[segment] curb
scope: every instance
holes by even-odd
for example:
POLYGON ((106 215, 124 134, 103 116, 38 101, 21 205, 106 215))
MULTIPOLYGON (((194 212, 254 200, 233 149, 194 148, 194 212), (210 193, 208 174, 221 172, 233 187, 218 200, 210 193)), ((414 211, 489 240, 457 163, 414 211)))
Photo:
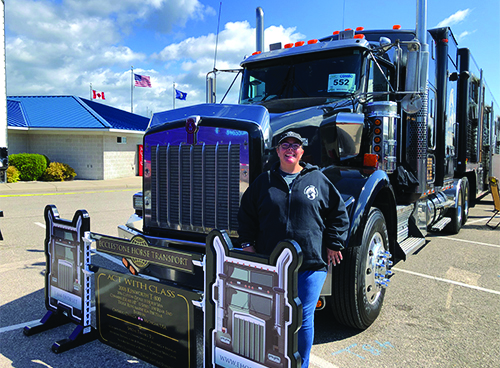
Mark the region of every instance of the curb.
POLYGON ((49 193, 81 191, 115 190, 122 189, 142 189, 142 177, 132 177, 130 178, 126 178, 103 180, 77 180, 62 182, 37 182, 39 181, 29 182, 5 183, 0 184, 0 196, 5 195, 14 195, 36 193, 46 192, 49 193))

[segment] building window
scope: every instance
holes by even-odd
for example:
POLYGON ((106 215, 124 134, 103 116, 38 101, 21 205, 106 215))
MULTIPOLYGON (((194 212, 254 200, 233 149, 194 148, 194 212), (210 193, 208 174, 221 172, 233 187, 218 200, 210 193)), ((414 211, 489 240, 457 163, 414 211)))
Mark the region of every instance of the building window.
POLYGON ((117 137, 117 143, 120 144, 126 144, 127 142, 127 138, 125 137, 117 137))

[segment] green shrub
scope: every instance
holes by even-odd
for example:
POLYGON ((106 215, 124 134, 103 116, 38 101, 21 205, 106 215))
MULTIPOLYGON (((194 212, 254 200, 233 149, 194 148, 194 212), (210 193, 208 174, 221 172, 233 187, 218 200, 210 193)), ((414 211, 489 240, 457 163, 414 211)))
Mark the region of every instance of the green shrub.
POLYGON ((45 171, 47 167, 47 163, 46 159, 43 155, 37 154, 19 153, 21 154, 13 154, 9 156, 9 164, 16 167, 20 173, 20 180, 25 181, 33 181, 37 180, 42 176, 45 171))
POLYGON ((18 169, 17 171, 17 168, 13 166, 9 166, 6 171, 7 177, 7 183, 15 183, 19 181, 20 173, 18 169))
POLYGON ((73 168, 66 164, 55 162, 51 162, 40 179, 44 181, 59 181, 72 180, 76 175, 76 174, 73 168))

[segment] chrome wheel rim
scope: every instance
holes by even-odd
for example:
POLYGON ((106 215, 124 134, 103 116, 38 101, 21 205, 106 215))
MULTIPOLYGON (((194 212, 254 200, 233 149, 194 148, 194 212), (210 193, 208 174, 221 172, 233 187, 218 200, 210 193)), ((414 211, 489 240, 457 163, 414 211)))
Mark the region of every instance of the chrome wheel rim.
POLYGON ((373 304, 377 303, 378 299, 379 299, 383 289, 388 286, 388 276, 392 273, 389 269, 392 264, 390 260, 391 254, 385 249, 382 235, 377 231, 370 239, 365 267, 365 293, 368 303, 373 304))

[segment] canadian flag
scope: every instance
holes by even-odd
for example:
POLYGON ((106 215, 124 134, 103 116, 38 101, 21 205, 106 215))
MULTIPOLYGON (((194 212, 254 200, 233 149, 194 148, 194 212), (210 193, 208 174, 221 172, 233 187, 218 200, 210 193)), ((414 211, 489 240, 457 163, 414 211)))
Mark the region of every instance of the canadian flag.
POLYGON ((93 94, 93 99, 100 99, 105 100, 104 92, 100 92, 95 90, 92 90, 93 94))

